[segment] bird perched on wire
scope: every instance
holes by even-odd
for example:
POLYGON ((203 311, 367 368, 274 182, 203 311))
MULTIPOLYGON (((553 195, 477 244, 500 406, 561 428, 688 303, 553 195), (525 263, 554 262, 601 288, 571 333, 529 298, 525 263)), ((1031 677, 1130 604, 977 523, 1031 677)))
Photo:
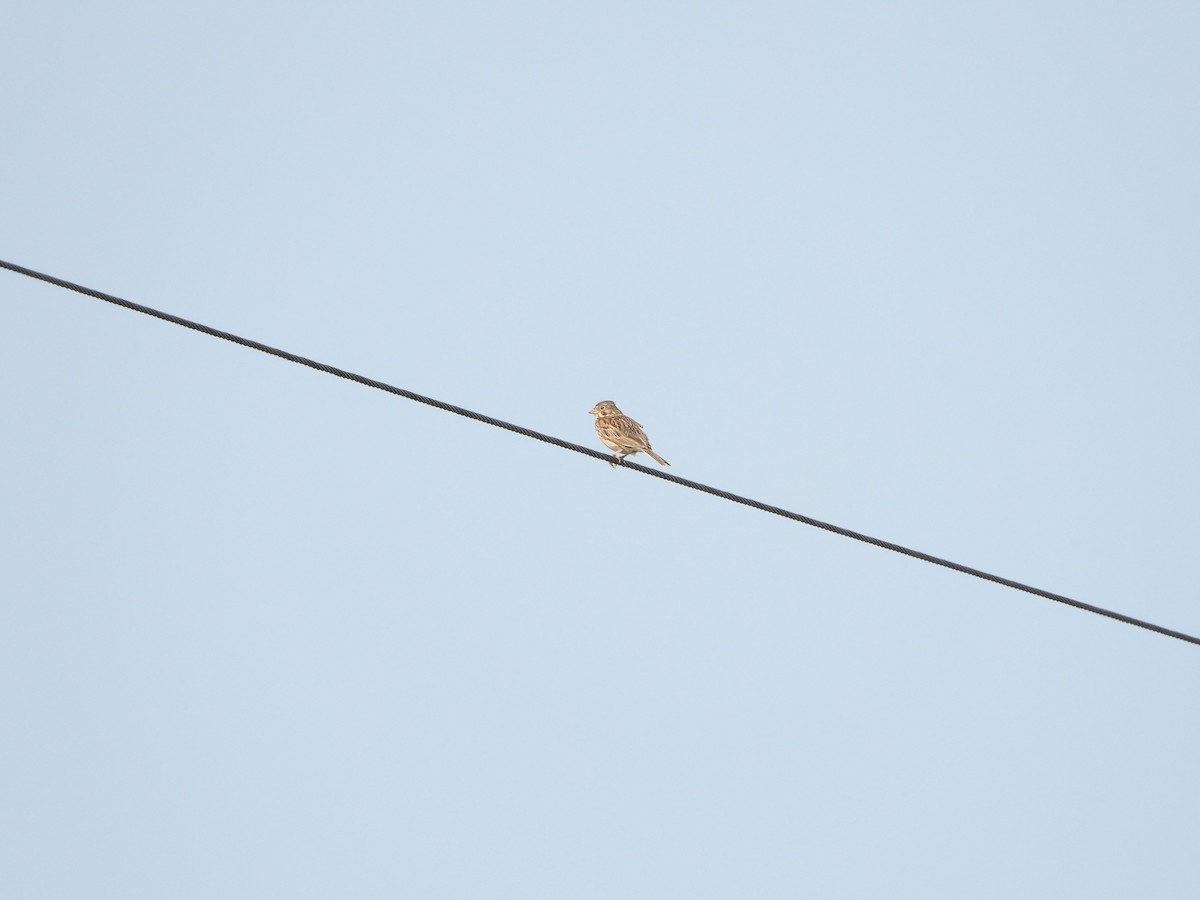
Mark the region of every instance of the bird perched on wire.
POLYGON ((612 401, 602 401, 591 408, 590 413, 596 416, 595 428, 602 442, 614 452, 614 458, 621 459, 643 451, 661 465, 668 466, 668 462, 653 451, 646 435, 639 423, 622 413, 612 401))

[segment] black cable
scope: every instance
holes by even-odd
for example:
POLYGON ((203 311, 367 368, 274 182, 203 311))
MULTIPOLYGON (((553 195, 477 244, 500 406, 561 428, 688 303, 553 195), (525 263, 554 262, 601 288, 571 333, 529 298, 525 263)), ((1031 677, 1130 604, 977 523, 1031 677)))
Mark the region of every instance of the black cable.
MULTIPOLYGON (((0 260, 0 266, 20 274, 86 295, 330 374, 522 435, 611 463, 614 458, 608 454, 412 392, 164 312, 0 260)), ((677 476, 664 471, 621 460, 619 465, 702 492, 956 571, 1187 642, 1200 645, 1200 638, 1151 623, 905 547, 677 476)))

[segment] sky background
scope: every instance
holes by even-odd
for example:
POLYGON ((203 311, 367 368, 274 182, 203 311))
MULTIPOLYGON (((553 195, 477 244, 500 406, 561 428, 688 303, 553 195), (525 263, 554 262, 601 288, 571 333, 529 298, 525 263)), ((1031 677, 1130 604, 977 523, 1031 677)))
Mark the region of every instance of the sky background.
MULTIPOLYGON (((1197 389, 1200 373, 1200 6, 1142 0, 1126 3, 24 3, 7 10, 0 51, 5 98, 0 153, 0 258, 597 449, 589 408, 609 398, 641 422, 673 473, 1192 634, 1200 634, 1197 389)), ((5 389, 0 491, 0 893, 7 897, 821 898, 1192 898, 1200 895, 1200 648, 706 496, 0 271, 0 373, 5 389)))

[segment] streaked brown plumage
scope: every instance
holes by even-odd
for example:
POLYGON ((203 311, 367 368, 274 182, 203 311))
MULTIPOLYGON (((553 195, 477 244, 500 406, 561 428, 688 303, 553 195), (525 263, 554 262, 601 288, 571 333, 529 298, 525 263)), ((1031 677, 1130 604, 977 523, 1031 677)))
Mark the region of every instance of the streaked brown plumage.
POLYGON ((653 451, 646 435, 641 426, 631 418, 623 414, 612 401, 602 401, 593 407, 590 413, 596 416, 595 427, 602 442, 610 449, 614 451, 614 457, 620 459, 642 452, 646 453, 661 465, 668 466, 668 462, 653 451))

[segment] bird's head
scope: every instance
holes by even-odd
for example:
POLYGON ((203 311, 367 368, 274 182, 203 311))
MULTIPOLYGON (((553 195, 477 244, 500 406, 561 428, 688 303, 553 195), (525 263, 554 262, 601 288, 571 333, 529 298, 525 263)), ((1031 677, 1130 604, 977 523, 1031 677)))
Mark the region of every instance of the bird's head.
POLYGON ((598 403, 590 410, 590 414, 602 417, 620 414, 620 411, 612 401, 605 400, 598 403))

